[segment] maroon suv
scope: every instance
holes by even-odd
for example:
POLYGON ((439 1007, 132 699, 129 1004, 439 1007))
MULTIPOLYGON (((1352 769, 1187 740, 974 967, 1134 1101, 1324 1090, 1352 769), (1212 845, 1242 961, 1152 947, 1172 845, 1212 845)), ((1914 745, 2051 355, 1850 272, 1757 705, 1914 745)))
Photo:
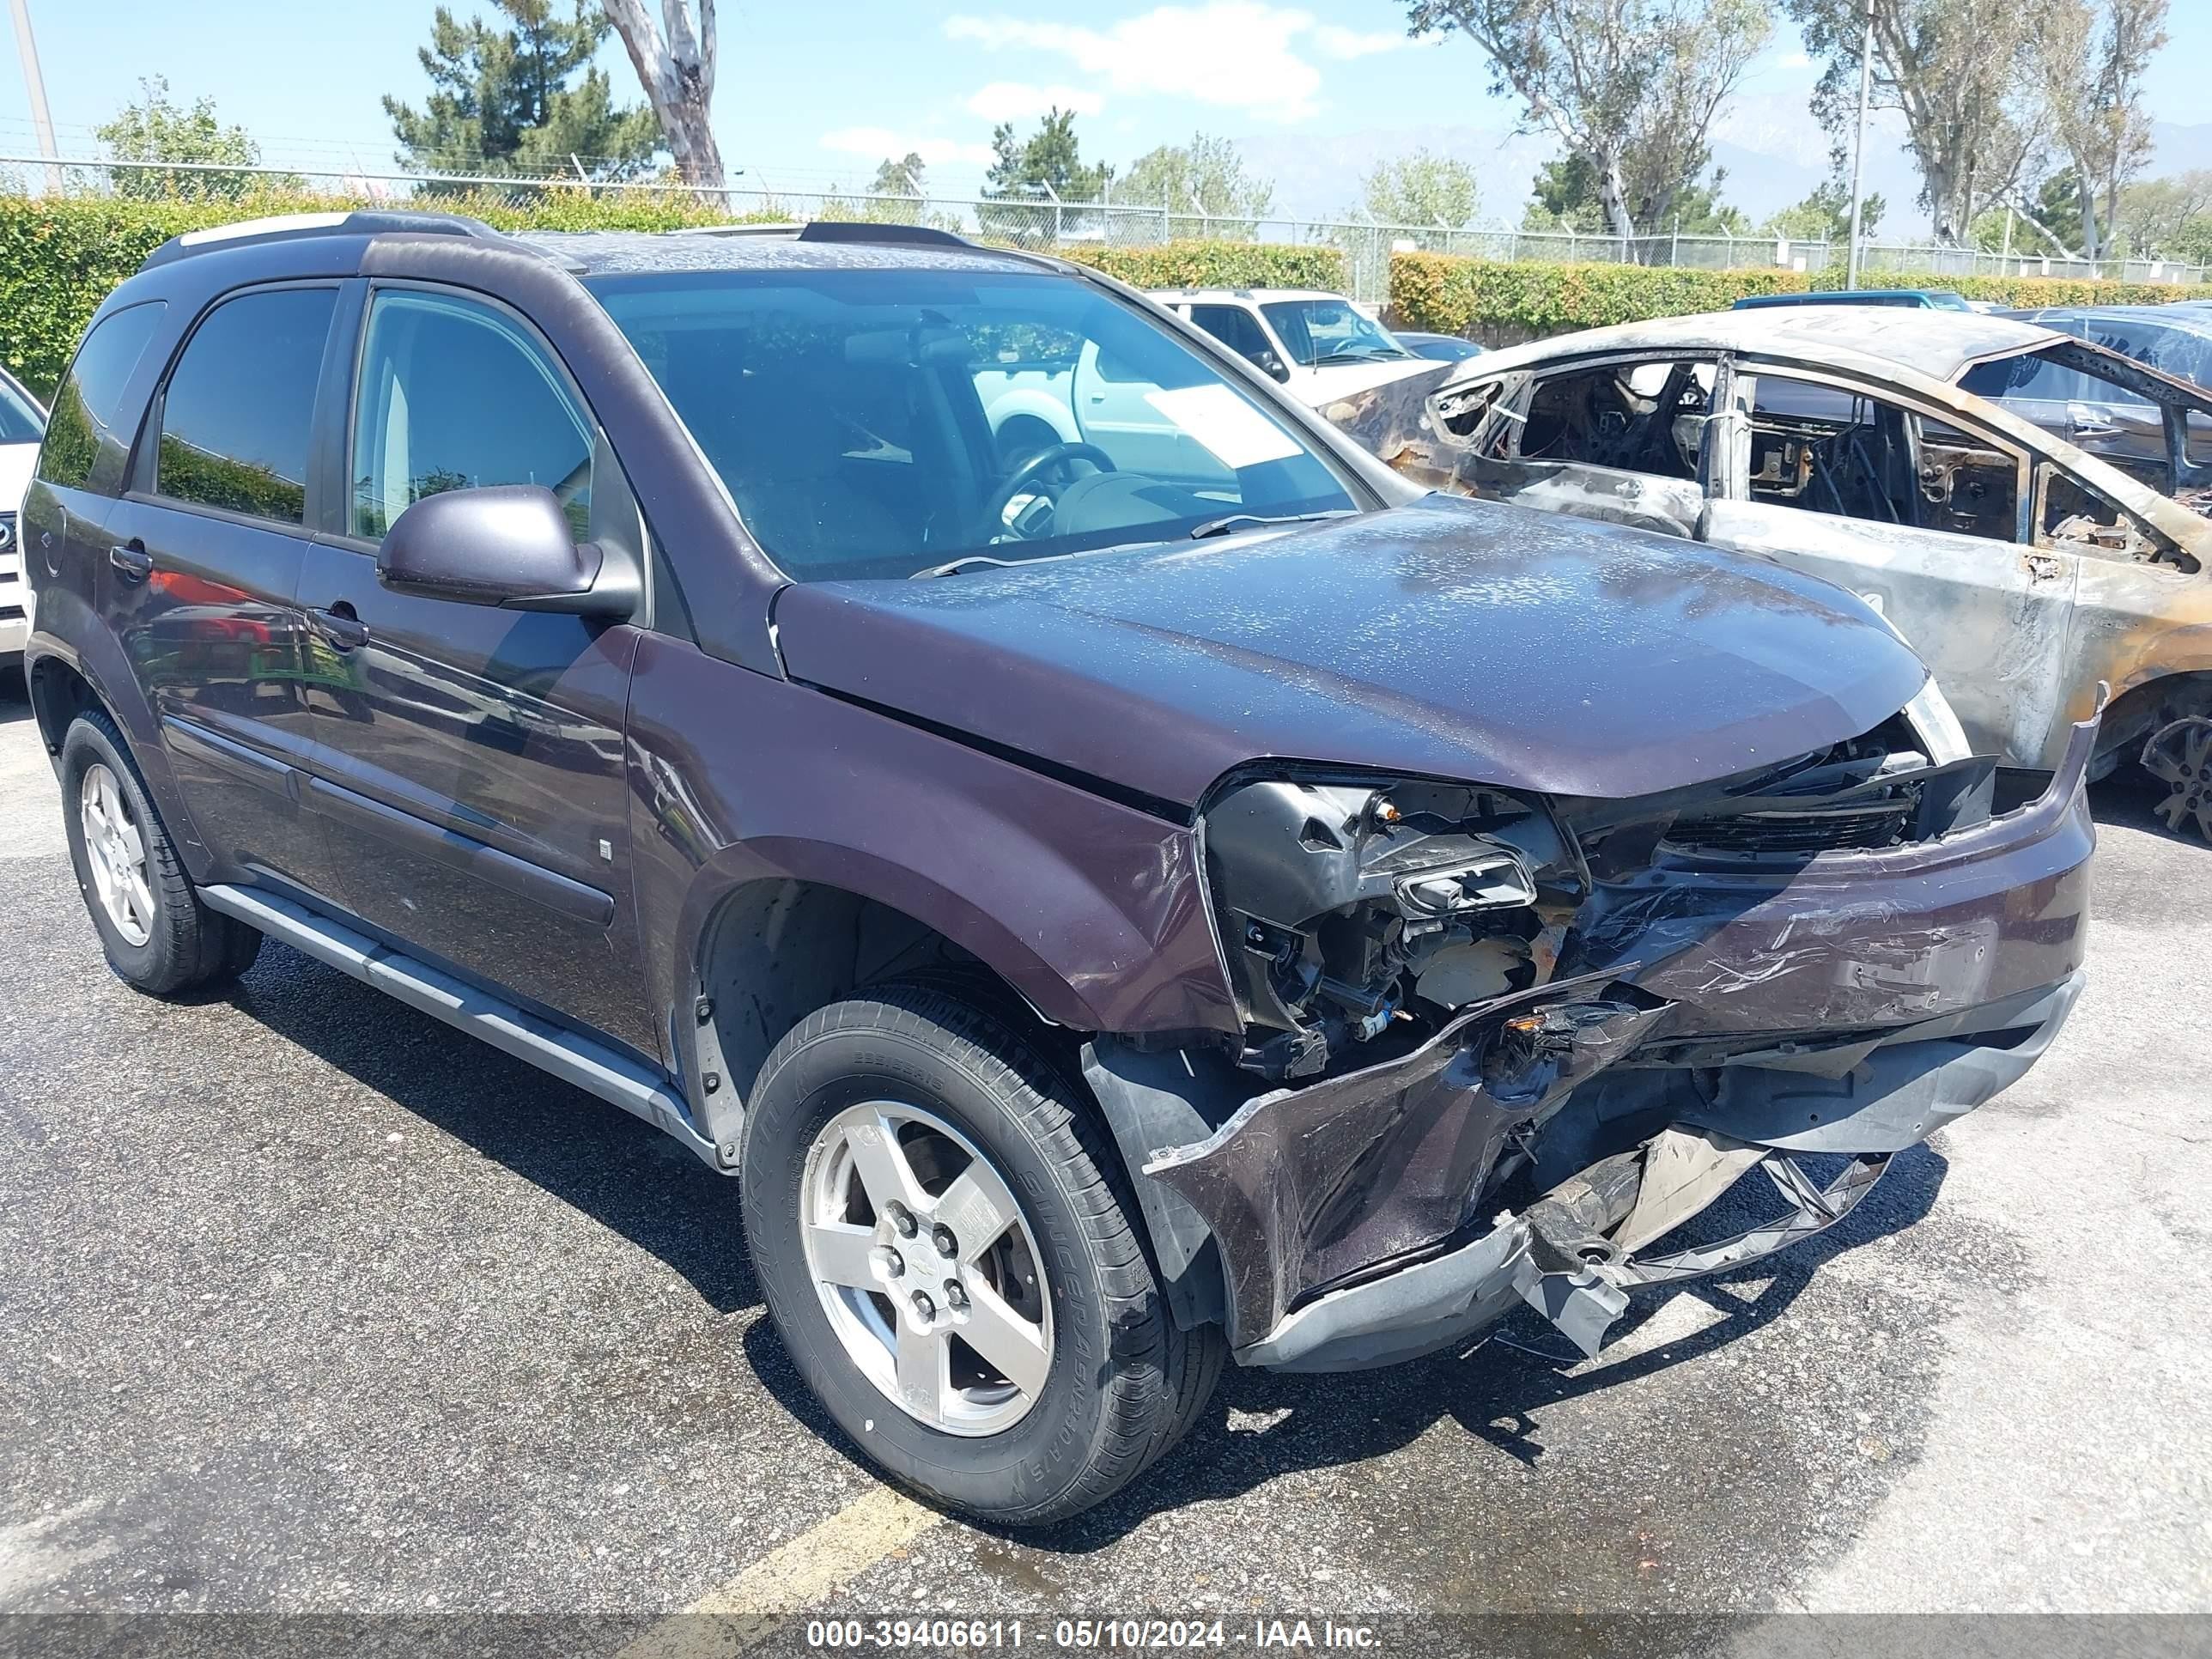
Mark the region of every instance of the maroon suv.
POLYGON ((2020 1077, 2062 1024, 2081 985, 2092 831, 2081 793, 2087 726, 2053 778, 1975 758, 1914 654, 1857 599, 1775 566, 1586 520, 1420 495, 1208 337, 1099 274, 923 230, 822 225, 794 235, 500 235, 462 219, 369 213, 195 234, 165 245, 100 307, 57 400, 22 534, 38 601, 28 672, 89 914, 117 973, 159 996, 240 975, 270 935, 645 1118, 741 1182, 747 1247, 793 1360, 847 1434, 895 1478, 966 1512, 1036 1524, 1097 1503, 1167 1450, 1205 1407, 1220 1364, 1351 1369, 1464 1344, 1527 1304, 1594 1352, 1635 1289, 1735 1266, 1834 1222, 1905 1149, 2020 1077), (1700 1212, 1753 1169, 1779 1190, 1773 1224, 1721 1240, 1700 1212))

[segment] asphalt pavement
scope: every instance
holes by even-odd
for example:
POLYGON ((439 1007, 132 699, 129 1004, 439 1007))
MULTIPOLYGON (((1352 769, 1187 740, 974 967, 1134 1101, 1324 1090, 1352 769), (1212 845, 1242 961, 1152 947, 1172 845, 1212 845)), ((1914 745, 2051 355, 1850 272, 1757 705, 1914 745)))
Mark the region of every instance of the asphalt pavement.
POLYGON ((2204 1388, 2211 1068, 2212 848, 2167 836, 2139 790, 2101 791, 2091 986, 2063 1038, 2022 1085, 1905 1158, 1843 1226, 1759 1270, 1638 1304, 1627 1337, 1593 1364, 1528 1315, 1477 1352, 1364 1376, 1299 1379, 1232 1371, 1194 1434, 1135 1490, 1048 1535, 1002 1536, 939 1518, 884 1491, 805 1398, 768 1322, 740 1241, 735 1188, 642 1124, 273 944, 240 987, 185 1006, 138 997, 106 970, 69 866, 54 781, 14 678, 0 682, 0 1612, 594 1615, 612 1650, 652 1651, 675 1613, 999 1617, 1156 1613, 1244 1622, 1255 1615, 1971 1611, 2202 1612, 2212 1607, 2212 1394, 2204 1388))

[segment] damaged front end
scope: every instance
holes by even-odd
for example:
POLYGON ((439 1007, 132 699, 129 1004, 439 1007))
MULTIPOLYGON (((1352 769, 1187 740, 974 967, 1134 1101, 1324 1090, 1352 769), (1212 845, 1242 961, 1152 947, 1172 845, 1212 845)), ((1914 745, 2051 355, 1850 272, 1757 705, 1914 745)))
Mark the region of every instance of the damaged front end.
POLYGON ((1210 896, 1247 1028, 1234 1053, 1097 1039, 1085 1066, 1136 1165, 1163 1271, 1184 1317, 1220 1317, 1243 1363, 1322 1370, 1390 1363, 1466 1339, 1526 1302, 1593 1353, 1634 1288, 1738 1266, 1833 1224, 1870 1188, 1889 1158, 1990 1097, 2027 1071, 2062 1024, 2080 989, 2093 833, 2081 792, 2096 720, 2076 726, 2058 773, 2033 800, 2006 799, 2006 777, 1911 709, 1860 738, 1717 782, 1628 801, 1540 799, 1422 780, 1231 779, 1202 816, 1210 896), (1712 1246, 1652 1250, 1753 1169, 1764 1169, 1785 1202, 1776 1221, 1712 1246), (1824 1185, 1795 1159, 1837 1153, 1847 1161, 1824 1185))

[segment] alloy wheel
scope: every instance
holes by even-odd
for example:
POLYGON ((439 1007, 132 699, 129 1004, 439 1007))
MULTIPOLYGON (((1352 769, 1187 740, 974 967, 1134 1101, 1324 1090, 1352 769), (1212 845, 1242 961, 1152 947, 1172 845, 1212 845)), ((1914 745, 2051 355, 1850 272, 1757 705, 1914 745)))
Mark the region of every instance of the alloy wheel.
POLYGON ((2174 720, 2148 738, 2142 755, 2142 764, 2152 776, 2170 785, 2170 793, 2155 809, 2170 830, 2178 832, 2192 822, 2202 837, 2212 842, 2212 719, 2193 716, 2174 720))
POLYGON ((828 1121, 810 1147, 804 1170, 799 1221, 806 1266, 830 1324, 852 1361, 878 1390, 910 1416, 940 1431, 974 1437, 1003 1432, 1028 1415, 1044 1389, 1054 1353, 1050 1289, 1030 1225, 1008 1185, 973 1143, 934 1111, 915 1104, 878 1101, 848 1107, 828 1121))
POLYGON ((95 893, 112 926, 133 947, 145 946, 150 938, 155 908, 148 873, 146 841, 141 827, 131 817, 125 793, 111 768, 97 760, 86 768, 80 784, 80 818, 86 858, 95 893))

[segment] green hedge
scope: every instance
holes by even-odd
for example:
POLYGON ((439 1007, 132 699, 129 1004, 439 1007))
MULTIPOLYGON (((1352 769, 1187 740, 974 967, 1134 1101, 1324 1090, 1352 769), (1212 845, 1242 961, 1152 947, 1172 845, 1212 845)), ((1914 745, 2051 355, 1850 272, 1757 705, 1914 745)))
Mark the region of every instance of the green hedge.
MULTIPOLYGON (((1577 264, 1491 261, 1458 256, 1414 252, 1395 254, 1390 263, 1390 307, 1393 319, 1409 328, 1461 335, 1479 325, 1542 335, 1729 307, 1741 297, 1841 286, 1840 273, 1770 270, 1703 270, 1620 264, 1577 264)), ((2146 303, 2212 296, 2212 286, 2131 283, 2067 278, 1964 277, 1887 273, 1863 280, 1870 287, 1948 289, 1967 297, 2014 306, 2146 303)))
POLYGON ((1334 246, 1186 239, 1150 246, 1066 246, 1055 251, 1063 258, 1089 264, 1140 289, 1182 287, 1306 288, 1340 292, 1346 287, 1346 271, 1342 251, 1334 246))
MULTIPOLYGON (((100 197, 30 198, 0 195, 0 360, 42 400, 49 398, 91 314, 111 289, 137 270, 149 252, 175 234, 272 214, 358 210, 359 200, 290 194, 257 194, 245 198, 187 202, 153 202, 100 197)), ((503 229, 662 229, 726 220, 687 197, 628 191, 617 198, 595 198, 579 191, 542 191, 526 208, 518 209, 494 192, 452 195, 408 204, 472 215, 503 229)))
MULTIPOLYGON (((49 400, 78 338, 100 301, 159 244, 177 234, 270 214, 358 210, 359 201, 289 193, 263 193, 236 199, 154 202, 100 197, 31 198, 0 195, 0 360, 40 398, 49 400)), ((1342 253, 1335 248, 1190 240, 1139 249, 1077 245, 1061 252, 1137 286, 1284 286, 1342 289, 1346 276, 1342 253)), ((665 229, 728 220, 681 193, 627 191, 611 198, 577 190, 538 191, 526 205, 517 208, 494 190, 422 198, 408 204, 470 214, 502 229, 665 229)), ((757 222, 787 216, 771 212, 744 216, 757 222)))

